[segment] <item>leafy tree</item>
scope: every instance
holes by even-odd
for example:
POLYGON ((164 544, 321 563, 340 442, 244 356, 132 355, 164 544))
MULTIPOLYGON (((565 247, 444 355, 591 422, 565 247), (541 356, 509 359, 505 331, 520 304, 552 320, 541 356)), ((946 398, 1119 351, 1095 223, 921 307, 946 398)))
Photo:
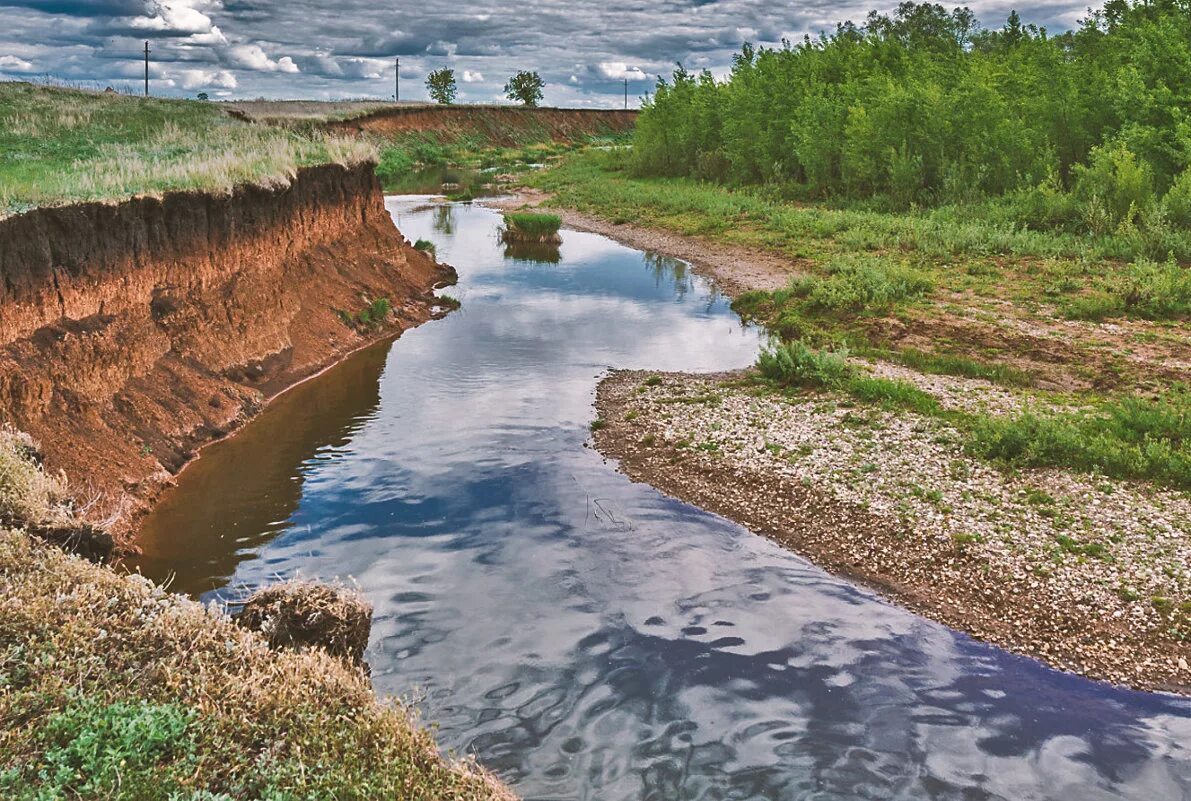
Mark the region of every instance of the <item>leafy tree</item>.
POLYGON ((537 72, 521 71, 509 79, 504 86, 505 93, 509 100, 521 102, 528 107, 536 107, 543 96, 544 82, 537 72))
POLYGON ((844 22, 833 32, 770 49, 743 45, 726 80, 691 73, 679 65, 644 104, 636 128, 632 166, 638 174, 685 176, 734 183, 778 183, 789 196, 850 198, 893 207, 987 200, 1001 203, 1003 218, 1025 224, 1088 229, 1153 218, 1159 204, 1176 226, 1188 213, 1191 161, 1191 0, 1110 0, 1073 31, 1054 36, 1011 13, 1003 25, 984 29, 967 8, 948 11, 938 4, 903 2, 890 14, 871 13, 861 24, 844 22))
POLYGON ((425 82, 430 98, 441 104, 450 104, 454 102, 457 94, 457 84, 454 72, 451 68, 443 68, 430 72, 425 82))
POLYGON ((199 92, 197 95, 197 99, 201 101, 205 101, 209 100, 209 95, 205 92, 199 92))

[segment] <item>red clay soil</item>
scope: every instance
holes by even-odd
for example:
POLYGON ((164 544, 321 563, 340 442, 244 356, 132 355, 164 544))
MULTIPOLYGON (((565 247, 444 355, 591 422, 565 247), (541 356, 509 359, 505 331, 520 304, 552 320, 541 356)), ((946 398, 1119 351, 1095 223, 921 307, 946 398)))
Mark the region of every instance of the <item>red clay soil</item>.
POLYGON ((369 342, 395 335, 434 316, 433 289, 454 281, 454 272, 412 248, 394 227, 370 164, 351 168, 330 165, 302 170, 286 188, 243 187, 225 196, 194 193, 41 209, 0 222, 0 418, 39 439, 49 468, 66 471, 77 498, 95 501, 92 517, 120 513, 115 533, 127 535, 136 518, 200 447, 241 426, 272 397, 369 342), (343 323, 337 309, 355 314, 377 298, 388 298, 394 311, 385 325, 361 332, 343 323))
POLYGON ((542 138, 543 134, 556 141, 574 141, 581 137, 626 132, 634 128, 638 111, 632 110, 567 109, 490 106, 480 107, 445 107, 424 106, 408 108, 388 108, 348 120, 326 123, 329 129, 342 132, 367 132, 387 137, 408 133, 431 133, 440 135, 444 139, 454 139, 464 135, 479 135, 496 145, 510 146, 518 144, 527 137, 542 138))

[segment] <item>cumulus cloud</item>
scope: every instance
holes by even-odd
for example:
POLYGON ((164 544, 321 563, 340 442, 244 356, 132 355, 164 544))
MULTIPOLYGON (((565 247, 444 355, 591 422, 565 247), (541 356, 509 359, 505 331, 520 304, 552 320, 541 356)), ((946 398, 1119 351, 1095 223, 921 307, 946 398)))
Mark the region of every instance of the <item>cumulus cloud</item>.
MULTIPOLYGON (((153 71, 161 76, 162 92, 172 79, 179 92, 193 92, 202 80, 223 92, 276 97, 392 96, 393 58, 401 58, 402 97, 419 98, 427 72, 448 65, 461 74, 460 98, 465 101, 499 100, 501 79, 522 69, 537 70, 546 81, 546 104, 620 106, 623 80, 630 80, 630 93, 642 93, 658 74, 669 74, 677 61, 722 77, 743 40, 774 47, 779 41, 830 30, 843 20, 862 21, 871 8, 893 9, 894 0, 802 0, 775 4, 770 0, 665 0, 657 4, 630 0, 540 0, 514 7, 491 0, 423 0, 399 9, 365 0, 185 0, 0 0, 0 51, 11 58, 0 70, 18 74, 26 63, 73 80, 114 81, 135 71, 142 39, 152 40, 153 71)), ((1025 20, 1057 32, 1071 26, 1088 0, 1032 0, 1016 7, 1025 20)), ((1006 0, 971 0, 970 7, 990 26, 1000 25, 1011 7, 1006 0)))
POLYGON ((601 77, 608 80, 644 80, 648 77, 645 72, 635 66, 631 66, 624 62, 601 62, 595 66, 595 72, 601 77))
POLYGON ((231 71, 225 70, 184 69, 176 71, 175 79, 180 88, 188 90, 204 88, 236 89, 238 85, 237 79, 231 71))
POLYGON ((252 44, 231 46, 223 51, 223 56, 230 65, 244 69, 265 72, 298 73, 300 69, 290 56, 284 56, 275 60, 268 55, 260 45, 252 44))

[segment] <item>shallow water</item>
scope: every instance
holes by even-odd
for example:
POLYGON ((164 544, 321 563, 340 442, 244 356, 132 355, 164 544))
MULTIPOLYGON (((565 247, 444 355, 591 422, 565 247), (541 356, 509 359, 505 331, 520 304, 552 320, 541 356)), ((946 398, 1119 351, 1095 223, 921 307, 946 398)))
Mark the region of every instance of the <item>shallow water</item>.
POLYGON ((499 216, 482 208, 391 197, 388 204, 405 237, 435 241, 440 259, 459 268, 462 310, 367 351, 282 397, 240 435, 206 450, 146 523, 141 570, 189 593, 233 597, 276 576, 352 576, 377 607, 369 659, 379 691, 414 695, 446 748, 478 757, 528 799, 965 799, 1163 800, 1191 798, 1191 700, 1124 691, 1051 671, 903 611, 733 524, 630 482, 586 447, 596 379, 607 366, 718 371, 750 363, 760 342, 683 263, 627 249, 598 236, 568 231, 558 252, 507 251, 495 238, 499 216))

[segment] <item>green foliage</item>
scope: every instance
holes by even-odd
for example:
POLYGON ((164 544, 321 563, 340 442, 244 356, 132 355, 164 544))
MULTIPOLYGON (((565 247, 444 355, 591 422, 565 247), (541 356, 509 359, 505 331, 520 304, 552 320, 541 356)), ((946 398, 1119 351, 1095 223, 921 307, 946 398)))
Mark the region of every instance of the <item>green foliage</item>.
POLYGON ((425 82, 428 93, 431 99, 440 104, 453 104, 457 94, 457 83, 453 69, 448 68, 441 68, 430 73, 425 82))
POLYGON ((528 107, 536 107, 543 96, 544 82, 537 72, 520 71, 506 82, 504 89, 507 98, 512 101, 519 102, 528 107))
POLYGON ((788 342, 773 340, 759 354, 756 366, 763 377, 780 386, 815 388, 834 388, 842 386, 852 374, 852 369, 848 363, 846 351, 814 350, 797 340, 788 342))
POLYGON ((1107 234, 1117 229, 1122 223, 1135 221, 1142 210, 1149 206, 1153 198, 1153 178, 1150 168, 1120 141, 1110 145, 1092 147, 1088 165, 1075 165, 1076 194, 1083 202, 1086 223, 1089 230, 1097 234, 1107 234))
POLYGON ((153 704, 145 701, 102 703, 77 696, 69 706, 49 716, 36 735, 41 757, 0 776, 0 787, 8 790, 15 801, 29 801, 70 797, 126 799, 166 799, 181 791, 180 779, 194 771, 196 744, 193 731, 194 713, 174 704, 153 704))
POLYGON ((436 252, 436 245, 432 241, 420 238, 414 243, 414 249, 433 256, 436 252))
POLYGON ((1171 222, 1175 225, 1191 229, 1191 166, 1180 174, 1164 197, 1164 206, 1171 222))
POLYGON ((1178 387, 1156 399, 1129 397, 1110 402, 1094 412, 1039 413, 1031 410, 1013 417, 981 416, 971 420, 969 448, 975 455, 1027 466, 1055 466, 1100 472, 1113 477, 1148 479, 1184 489, 1191 488, 1191 393, 1184 387, 1178 387))
POLYGON ((1191 106, 1191 16, 1185 0, 1114 0, 1101 11, 1091 13, 1077 30, 1056 36, 1011 17, 1002 29, 982 29, 968 9, 906 2, 890 15, 871 13, 862 25, 844 23, 833 33, 775 49, 742 48, 726 81, 678 68, 668 80, 661 79, 639 118, 631 167, 638 175, 683 176, 740 184, 777 184, 802 197, 865 198, 876 208, 973 204, 985 198, 1014 197, 1014 202, 998 207, 1016 224, 1088 228, 1104 235, 1152 202, 1154 190, 1167 188, 1189 165, 1186 109, 1191 106))

